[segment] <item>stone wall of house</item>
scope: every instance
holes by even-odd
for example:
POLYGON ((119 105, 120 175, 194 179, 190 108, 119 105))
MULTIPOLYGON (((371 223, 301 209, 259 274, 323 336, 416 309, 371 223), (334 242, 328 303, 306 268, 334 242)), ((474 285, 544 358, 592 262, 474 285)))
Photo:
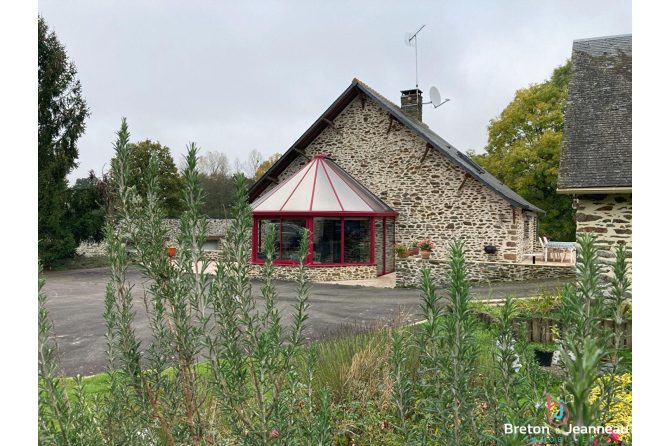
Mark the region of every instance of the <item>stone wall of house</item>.
MULTIPOLYGON (((469 264, 468 271, 468 278, 471 283, 504 282, 510 281, 531 280, 574 277, 577 269, 572 265, 552 265, 524 264, 504 262, 481 262, 477 261, 469 264)), ((430 274, 437 287, 443 287, 447 285, 448 271, 448 259, 434 259, 424 260, 414 257, 402 259, 396 259, 396 287, 419 287, 421 278, 421 269, 427 267, 431 269, 430 274)))
MULTIPOLYGON (((82 242, 76 250, 76 254, 82 256, 106 256, 106 241, 99 242, 101 243, 82 242)), ((230 220, 224 219, 208 219, 206 237, 219 237, 225 235, 230 220)), ((167 238, 166 245, 172 244, 177 247, 180 227, 180 220, 175 218, 165 218, 163 223, 167 230, 167 238)), ((220 242, 218 248, 222 248, 220 242)))
MULTIPOLYGON (((355 266, 312 267, 306 267, 306 274, 307 280, 315 282, 347 280, 357 280, 372 279, 377 277, 376 265, 357 265, 355 266)), ((296 281, 297 277, 298 271, 298 266, 290 266, 282 265, 275 267, 274 274, 274 280, 296 281)), ((250 269, 250 278, 261 280, 264 276, 263 270, 265 266, 253 264, 250 269)))
POLYGON ((593 233, 596 237, 596 244, 601 261, 604 265, 605 276, 612 277, 611 266, 615 258, 614 249, 615 244, 625 244, 628 258, 632 262, 632 194, 622 194, 580 195, 576 217, 577 223, 577 233, 593 233))
MULTIPOLYGON (((390 115, 370 99, 366 97, 363 108, 358 100, 351 102, 334 121, 334 126, 328 126, 304 151, 308 157, 299 156, 279 176, 278 181, 283 181, 302 167, 316 154, 327 155, 367 188, 399 213, 396 223, 396 242, 406 245, 427 237, 437 244, 435 256, 446 257, 449 242, 456 239, 464 239, 469 260, 479 261, 514 262, 521 260, 524 253, 533 251, 533 241, 523 239, 524 219, 537 220, 536 215, 513 207, 489 188, 473 178, 466 178, 465 171, 432 147, 426 151, 426 141, 395 120, 389 131, 390 115), (495 245, 498 249, 494 255, 484 254, 485 245, 495 245)), ((262 195, 270 191, 274 186, 269 186, 262 195)), ((536 222, 530 225, 536 227, 536 222)))

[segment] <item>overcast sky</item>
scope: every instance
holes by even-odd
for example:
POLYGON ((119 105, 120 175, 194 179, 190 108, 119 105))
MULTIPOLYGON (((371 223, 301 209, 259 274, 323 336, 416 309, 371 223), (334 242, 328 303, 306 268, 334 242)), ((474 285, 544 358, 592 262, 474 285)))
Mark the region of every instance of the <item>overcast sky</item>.
POLYGON ((188 141, 195 141, 203 151, 226 152, 231 162, 236 156, 243 160, 254 147, 267 157, 276 152, 284 153, 347 87, 355 76, 398 104, 401 90, 415 87, 414 49, 403 44, 405 33, 426 25, 419 35, 419 87, 425 92, 435 85, 450 102, 438 109, 424 107, 424 122, 462 151, 472 148, 481 153, 487 141, 487 123, 508 105, 516 90, 548 78, 554 68, 569 59, 573 39, 632 33, 631 1, 502 1, 398 2, 386 1, 330 2, 252 2, 88 1, 40 0, 38 10, 58 36, 78 68, 83 91, 91 111, 85 135, 79 140, 79 167, 69 177, 71 182, 92 169, 99 173, 113 155, 112 143, 123 115, 128 118, 132 141, 152 139, 169 146, 178 165, 188 141))

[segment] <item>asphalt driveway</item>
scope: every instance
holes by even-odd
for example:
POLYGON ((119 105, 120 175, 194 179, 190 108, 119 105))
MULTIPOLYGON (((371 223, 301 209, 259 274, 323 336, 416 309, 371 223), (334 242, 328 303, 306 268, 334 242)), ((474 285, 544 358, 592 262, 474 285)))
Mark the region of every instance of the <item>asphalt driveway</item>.
MULTIPOLYGON (((106 366, 105 322, 103 318, 105 289, 108 279, 108 271, 104 268, 43 273, 46 280, 43 290, 49 297, 47 305, 53 320, 61 354, 61 363, 64 373, 69 376, 80 374, 86 376, 103 372, 106 366)), ((378 288, 314 283, 309 294, 310 311, 306 326, 306 337, 311 340, 320 340, 331 336, 345 325, 365 326, 379 321, 384 322, 395 319, 399 311, 407 315, 408 324, 423 319, 418 314, 420 293, 419 289, 382 289, 378 288)), ((558 280, 543 280, 545 281, 507 283, 473 288, 473 292, 480 298, 487 298, 490 291, 494 299, 510 294, 519 297, 534 296, 540 285, 550 291, 562 283, 558 280)), ((137 267, 130 267, 128 277, 134 288, 136 333, 146 346, 152 338, 143 302, 143 291, 147 282, 137 267)), ((285 322, 290 323, 295 283, 276 281, 276 287, 279 294, 278 306, 285 322)), ((260 283, 254 283, 254 292, 258 293, 260 283)))

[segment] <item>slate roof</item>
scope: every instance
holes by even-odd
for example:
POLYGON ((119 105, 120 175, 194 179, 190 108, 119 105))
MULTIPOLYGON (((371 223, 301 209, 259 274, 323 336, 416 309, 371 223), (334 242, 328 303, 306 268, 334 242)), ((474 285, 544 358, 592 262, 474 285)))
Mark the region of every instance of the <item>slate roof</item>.
POLYGON ((573 42, 572 62, 569 80, 558 181, 558 189, 621 187, 632 187, 632 35, 621 35, 578 40, 573 42))
POLYGON ((438 151, 501 197, 514 206, 527 210, 537 212, 546 212, 524 199, 492 175, 487 172, 462 152, 458 150, 426 126, 413 120, 403 113, 401 108, 354 77, 352 83, 324 113, 252 187, 249 192, 249 199, 252 203, 265 188, 272 184, 270 178, 276 178, 296 157, 301 156, 300 151, 311 143, 328 125, 327 120, 333 120, 352 101, 357 99, 362 94, 373 100, 396 119, 413 131, 438 151))

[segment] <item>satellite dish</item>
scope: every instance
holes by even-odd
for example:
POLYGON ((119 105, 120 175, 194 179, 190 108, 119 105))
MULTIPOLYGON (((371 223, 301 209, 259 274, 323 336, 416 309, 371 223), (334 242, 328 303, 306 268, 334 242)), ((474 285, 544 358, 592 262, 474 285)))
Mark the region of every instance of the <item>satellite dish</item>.
POLYGON ((416 46, 415 41, 416 40, 412 39, 413 35, 411 32, 406 32, 405 35, 404 41, 407 46, 415 47, 416 46))
POLYGON ((432 104, 433 104, 434 108, 436 108, 442 105, 450 100, 451 99, 447 99, 443 101, 442 101, 440 91, 434 86, 430 88, 429 92, 429 96, 432 104))
POLYGON ((429 93, 430 99, 434 106, 441 103, 441 96, 439 90, 434 86, 430 88, 429 93))

